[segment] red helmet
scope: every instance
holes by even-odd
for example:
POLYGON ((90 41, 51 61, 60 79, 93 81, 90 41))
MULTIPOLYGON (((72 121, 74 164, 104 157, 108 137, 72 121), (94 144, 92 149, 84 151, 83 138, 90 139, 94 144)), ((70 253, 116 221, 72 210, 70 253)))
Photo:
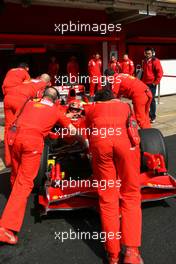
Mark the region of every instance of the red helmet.
POLYGON ((78 112, 84 109, 83 106, 83 105, 80 100, 76 99, 73 100, 69 102, 69 107, 68 108, 70 111, 74 111, 78 112))

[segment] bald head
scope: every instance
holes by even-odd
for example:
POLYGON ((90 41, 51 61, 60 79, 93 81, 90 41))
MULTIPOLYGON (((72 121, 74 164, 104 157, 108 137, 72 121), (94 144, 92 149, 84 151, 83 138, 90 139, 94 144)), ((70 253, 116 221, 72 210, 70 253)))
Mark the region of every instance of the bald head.
POLYGON ((41 80, 47 83, 49 83, 51 79, 49 75, 45 73, 41 75, 40 78, 41 80))
POLYGON ((53 87, 50 87, 46 88, 44 92, 43 97, 45 97, 50 98, 54 103, 58 98, 59 100, 59 94, 57 90, 53 87))

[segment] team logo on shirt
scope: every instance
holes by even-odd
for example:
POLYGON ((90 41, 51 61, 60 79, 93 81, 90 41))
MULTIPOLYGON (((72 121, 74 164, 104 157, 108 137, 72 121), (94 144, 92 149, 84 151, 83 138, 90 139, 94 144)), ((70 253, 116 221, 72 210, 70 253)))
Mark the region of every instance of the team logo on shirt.
POLYGON ((135 79, 135 77, 130 75, 129 78, 131 79, 135 79))
POLYGON ((44 105, 39 102, 38 102, 34 104, 34 107, 39 108, 44 108, 46 106, 44 105))
POLYGON ((45 99, 42 99, 40 102, 41 104, 46 105, 52 107, 54 105, 53 102, 50 101, 45 99))
POLYGON ((47 105, 48 106, 52 107, 54 105, 51 101, 43 99, 39 102, 36 102, 34 105, 34 107, 43 108, 47 105))

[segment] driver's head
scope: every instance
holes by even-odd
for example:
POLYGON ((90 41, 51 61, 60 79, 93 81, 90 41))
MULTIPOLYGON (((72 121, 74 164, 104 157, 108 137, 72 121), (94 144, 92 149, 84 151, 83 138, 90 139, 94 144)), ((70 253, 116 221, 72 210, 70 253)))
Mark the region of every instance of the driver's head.
POLYGON ((115 99, 115 97, 112 91, 112 90, 105 86, 102 90, 97 91, 95 95, 94 101, 108 101, 114 99, 115 99))
POLYGON ((72 113, 80 112, 84 109, 83 108, 82 104, 80 100, 74 99, 76 100, 72 100, 69 104, 69 107, 68 108, 69 112, 74 112, 72 113))
POLYGON ((60 98, 60 96, 57 90, 53 87, 47 87, 44 92, 43 94, 43 98, 47 98, 51 99, 53 103, 60 98))

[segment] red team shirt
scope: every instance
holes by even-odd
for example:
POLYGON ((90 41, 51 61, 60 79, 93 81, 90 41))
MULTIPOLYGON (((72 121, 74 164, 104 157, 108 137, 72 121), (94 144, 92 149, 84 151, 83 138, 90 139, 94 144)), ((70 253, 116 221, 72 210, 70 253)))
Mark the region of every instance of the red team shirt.
POLYGON ((161 79, 163 75, 163 70, 159 59, 155 58, 151 58, 151 59, 143 61, 143 72, 142 81, 147 84, 155 84, 155 85, 159 84, 161 79))
POLYGON ((77 62, 73 62, 72 61, 68 62, 67 66, 67 70, 68 74, 70 74, 72 76, 78 76, 79 70, 79 66, 77 62))
POLYGON ((114 71, 114 73, 119 73, 121 68, 121 65, 120 64, 117 60, 113 62, 111 60, 109 63, 108 68, 114 71))
POLYGON ((22 68, 16 68, 9 70, 6 75, 2 86, 3 94, 6 95, 9 91, 11 89, 16 86, 21 84, 25 81, 29 81, 30 80, 30 76, 26 70, 22 68))
POLYGON ((113 85, 112 86, 113 91, 117 97, 123 96, 127 98, 132 99, 134 95, 135 96, 143 94, 148 88, 143 82, 136 78, 130 75, 121 73, 121 74, 114 75, 115 80, 113 85))
POLYGON ((121 67, 121 72, 125 74, 128 74, 133 75, 134 71, 134 64, 132 60, 128 59, 129 60, 123 60, 120 65, 121 67))
POLYGON ((57 103, 53 103, 49 100, 45 99, 41 99, 41 100, 37 102, 33 101, 29 101, 24 108, 23 112, 20 116, 18 120, 18 124, 19 128, 20 126, 24 129, 30 129, 31 131, 35 131, 40 133, 43 137, 47 136, 48 134, 56 123, 58 123, 62 126, 64 127, 68 127, 71 123, 70 119, 69 119, 65 116, 65 112, 62 107, 58 104, 57 103))
POLYGON ((101 74, 102 63, 101 59, 97 60, 91 59, 88 64, 88 68, 90 76, 100 76, 101 74))

